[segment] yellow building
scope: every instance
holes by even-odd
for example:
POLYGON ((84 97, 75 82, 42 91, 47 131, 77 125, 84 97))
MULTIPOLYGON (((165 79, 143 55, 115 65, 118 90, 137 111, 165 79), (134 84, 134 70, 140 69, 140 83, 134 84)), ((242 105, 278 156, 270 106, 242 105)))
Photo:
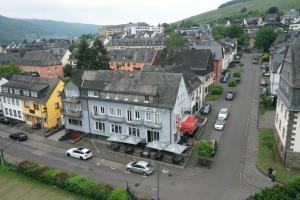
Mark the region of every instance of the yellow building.
MULTIPOLYGON (((41 128, 49 129, 57 127, 61 124, 61 115, 62 107, 61 94, 64 88, 64 82, 59 79, 55 79, 36 77, 25 75, 14 75, 10 81, 6 84, 2 86, 6 89, 2 92, 3 99, 6 95, 6 102, 18 102, 18 108, 15 104, 16 111, 12 108, 7 107, 7 113, 8 117, 14 118, 14 113, 19 113, 20 110, 23 115, 18 119, 24 121, 28 124, 33 126, 36 125, 41 126, 41 128), (12 113, 12 116, 9 115, 12 113)), ((5 116, 6 114, 6 108, 5 110, 5 116)))
POLYGON ((104 37, 107 38, 107 37, 116 33, 120 33, 123 32, 123 28, 121 27, 103 27, 105 28, 101 28, 99 31, 99 35, 100 37, 104 37))

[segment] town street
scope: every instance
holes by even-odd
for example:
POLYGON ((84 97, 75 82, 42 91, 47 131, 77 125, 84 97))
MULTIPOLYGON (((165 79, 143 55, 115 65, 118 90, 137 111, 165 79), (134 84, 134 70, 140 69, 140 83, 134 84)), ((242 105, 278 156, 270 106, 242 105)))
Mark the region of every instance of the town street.
MULTIPOLYGON (((209 116, 209 120, 202 138, 208 138, 213 129, 213 125, 220 107, 227 107, 231 111, 223 132, 216 157, 212 166, 209 170, 195 166, 191 162, 186 169, 178 169, 169 167, 172 177, 160 172, 160 200, 237 200, 244 199, 251 194, 257 192, 262 185, 254 185, 249 183, 246 178, 249 174, 245 175, 244 165, 248 162, 244 160, 245 152, 254 150, 255 143, 253 149, 246 148, 246 141, 250 138, 255 138, 257 133, 256 128, 249 124, 257 122, 259 116, 250 111, 257 109, 259 90, 259 65, 251 65, 252 55, 244 55, 244 61, 245 65, 243 68, 244 72, 241 78, 241 82, 236 89, 237 93, 236 97, 232 102, 225 101, 223 97, 218 101, 213 104, 213 110, 209 116), (249 134, 255 134, 255 137, 249 137, 249 134)), ((4 149, 5 153, 25 160, 29 160, 45 164, 81 174, 111 185, 126 187, 126 182, 131 189, 140 194, 148 197, 152 197, 156 194, 157 188, 157 170, 151 177, 144 177, 140 175, 125 172, 125 166, 120 164, 95 157, 87 161, 76 160, 65 156, 65 151, 68 147, 64 148, 53 146, 36 141, 30 139, 24 143, 20 143, 8 140, 5 126, 1 125, 1 129, 0 148, 4 149)), ((250 171, 256 170, 254 166, 250 171)), ((252 159, 256 160, 253 153, 252 159)))

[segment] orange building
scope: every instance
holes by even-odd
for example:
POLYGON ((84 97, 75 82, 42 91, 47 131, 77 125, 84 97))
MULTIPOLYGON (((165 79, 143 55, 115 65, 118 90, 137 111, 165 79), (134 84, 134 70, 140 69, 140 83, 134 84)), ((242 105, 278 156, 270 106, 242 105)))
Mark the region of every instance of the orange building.
POLYGON ((57 78, 62 77, 64 76, 63 72, 63 68, 62 64, 54 55, 49 52, 45 51, 29 51, 25 53, 25 54, 18 62, 23 71, 28 72, 38 72, 40 76, 40 77, 47 78, 57 78))
POLYGON ((129 71, 139 70, 143 68, 145 64, 152 64, 157 53, 157 50, 153 49, 126 49, 122 50, 112 50, 108 51, 108 55, 110 59, 109 66, 110 64, 110 69, 114 70, 118 70, 129 71))

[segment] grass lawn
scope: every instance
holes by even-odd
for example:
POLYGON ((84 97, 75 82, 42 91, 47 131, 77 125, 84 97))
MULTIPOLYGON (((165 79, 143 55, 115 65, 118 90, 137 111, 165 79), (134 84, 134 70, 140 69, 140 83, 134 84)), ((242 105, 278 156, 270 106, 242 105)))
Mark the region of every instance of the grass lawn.
POLYGON ((222 95, 209 95, 206 97, 206 101, 212 101, 219 100, 221 96, 222 95))
POLYGON ((6 169, 0 167, 0 200, 13 200, 17 199, 28 200, 90 200, 89 198, 81 197, 83 196, 73 194, 64 190, 56 188, 34 180, 28 177, 19 174, 10 170, 6 169))
POLYGON ((260 104, 259 109, 261 114, 264 114, 268 111, 275 111, 276 110, 276 106, 265 106, 262 104, 260 104))
POLYGON ((297 177, 300 177, 300 171, 298 170, 289 170, 284 167, 281 162, 279 157, 277 148, 274 137, 272 131, 272 129, 260 129, 259 134, 259 142, 258 163, 258 168, 264 172, 267 172, 268 167, 272 167, 277 172, 276 175, 277 180, 278 180, 285 183, 291 181, 297 177), (267 136, 271 136, 273 144, 274 150, 273 149, 274 155, 274 160, 272 150, 268 148, 264 145, 263 138, 267 136))

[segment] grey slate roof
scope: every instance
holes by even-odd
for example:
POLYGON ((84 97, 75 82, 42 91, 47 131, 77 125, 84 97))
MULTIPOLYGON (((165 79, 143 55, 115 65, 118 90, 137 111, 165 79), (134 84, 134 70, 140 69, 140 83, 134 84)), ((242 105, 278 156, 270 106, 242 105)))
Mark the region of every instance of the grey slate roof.
POLYGON ((276 73, 278 72, 278 68, 282 65, 284 60, 284 55, 285 57, 284 53, 275 53, 274 55, 273 53, 272 60, 272 73, 276 73))
POLYGON ((6 54, 8 53, 0 53, 0 66, 2 65, 6 65, 12 62, 19 63, 19 62, 21 59, 20 55, 16 53, 6 54))
POLYGON ((50 51, 53 55, 57 57, 59 60, 62 59, 65 54, 67 50, 66 48, 51 48, 50 51))
POLYGON ((164 45, 165 41, 165 38, 158 37, 154 37, 152 38, 127 38, 121 39, 115 38, 117 39, 113 39, 106 45, 111 46, 160 46, 164 45))
POLYGON ((60 65, 61 63, 54 55, 49 52, 45 51, 30 51, 26 52, 22 59, 21 59, 19 63, 20 65, 39 66, 47 66, 56 65, 60 65))
POLYGON ((223 56, 223 49, 222 45, 217 42, 213 40, 209 40, 205 41, 201 41, 199 44, 195 45, 194 45, 190 48, 195 49, 207 49, 211 50, 213 58, 215 59, 213 60, 221 60, 223 56))
MULTIPOLYGON (((43 104, 47 102, 53 91, 56 87, 60 80, 58 79, 54 79, 37 77, 26 75, 13 75, 13 77, 9 80, 10 81, 6 83, 1 87, 5 87, 23 90, 36 91, 41 96, 38 98, 29 97, 25 96, 22 96, 22 99, 33 100, 33 101, 43 103, 43 104)), ((1 95, 4 96, 12 97, 16 98, 20 98, 20 95, 18 95, 7 93, 2 92, 1 95)))
POLYGON ((109 57, 111 61, 120 61, 127 62, 125 61, 134 62, 140 62, 151 63, 155 55, 156 51, 157 50, 151 49, 126 49, 122 50, 109 50, 108 53, 108 57, 109 57))
POLYGON ((203 76, 212 72, 214 68, 213 63, 213 58, 210 50, 206 49, 163 49, 165 50, 158 51, 155 59, 153 63, 153 65, 162 65, 160 66, 169 65, 183 65, 188 66, 190 70, 194 72, 195 74, 203 76))
POLYGON ((154 96, 155 100, 152 106, 167 108, 173 108, 176 101, 178 89, 183 75, 179 73, 164 73, 152 72, 136 71, 130 72, 120 71, 102 70, 97 71, 85 71, 83 75, 83 80, 81 89, 88 89, 114 93, 129 94, 143 95, 154 96))

